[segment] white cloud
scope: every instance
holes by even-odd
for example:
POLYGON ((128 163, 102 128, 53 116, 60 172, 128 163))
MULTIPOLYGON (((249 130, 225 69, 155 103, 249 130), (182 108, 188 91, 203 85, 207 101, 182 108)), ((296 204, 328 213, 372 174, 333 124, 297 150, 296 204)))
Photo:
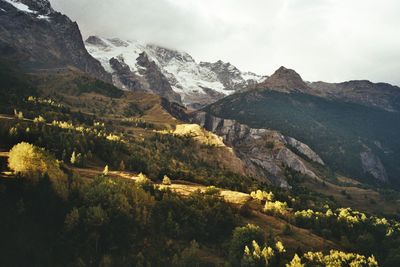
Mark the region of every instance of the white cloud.
POLYGON ((50 0, 55 8, 77 20, 85 37, 92 34, 151 42, 189 52, 198 60, 213 61, 220 59, 231 62, 244 70, 251 70, 263 74, 270 74, 281 65, 296 69, 306 80, 342 81, 352 79, 369 79, 375 81, 383 81, 400 84, 400 17, 397 12, 400 8, 400 0, 350 0, 164 0, 120 0, 116 1, 102 0, 50 0))

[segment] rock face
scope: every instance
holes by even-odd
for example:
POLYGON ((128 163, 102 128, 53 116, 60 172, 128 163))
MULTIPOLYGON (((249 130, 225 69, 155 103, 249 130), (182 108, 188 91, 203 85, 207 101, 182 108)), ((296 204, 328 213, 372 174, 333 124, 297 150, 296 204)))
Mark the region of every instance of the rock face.
MULTIPOLYGON (((122 85, 118 81, 125 80, 126 73, 119 74, 110 64, 110 59, 115 58, 125 63, 133 74, 140 76, 144 67, 139 63, 139 58, 142 53, 146 54, 149 61, 154 62, 161 72, 166 78, 170 86, 174 92, 180 95, 183 104, 196 109, 216 101, 238 90, 244 90, 251 85, 253 86, 265 78, 249 72, 241 72, 235 67, 229 63, 225 63, 221 61, 214 63, 198 63, 187 53, 165 48, 155 45, 143 44, 136 41, 125 41, 118 39, 108 39, 94 36, 90 36, 86 41, 86 46, 89 52, 100 61, 105 69, 112 74, 116 85, 123 89, 130 90, 136 90, 122 85)), ((157 88, 150 88, 150 90, 155 92, 157 88)), ((173 99, 178 99, 174 95, 173 99)))
POLYGON ((111 58, 110 61, 110 65, 114 71, 112 74, 113 79, 113 83, 119 87, 120 88, 125 89, 129 88, 129 90, 134 91, 141 91, 141 85, 139 81, 140 78, 137 76, 132 72, 131 71, 129 66, 124 62, 123 58, 118 59, 116 58, 111 58))
POLYGON ((361 161, 365 172, 371 175, 376 179, 382 182, 388 182, 388 179, 386 171, 380 159, 369 149, 365 151, 360 153, 361 161))
POLYGON ((324 166, 325 164, 318 154, 313 151, 309 146, 291 137, 285 137, 286 144, 289 145, 295 149, 300 153, 306 157, 310 160, 320 164, 324 166))
POLYGON ((172 102, 181 104, 181 96, 173 91, 167 79, 160 70, 159 67, 152 61, 148 57, 144 52, 138 56, 137 62, 140 67, 138 72, 134 73, 125 62, 122 56, 110 59, 109 63, 113 71, 112 76, 114 85, 124 90, 144 92, 160 95, 162 97, 172 102))
POLYGON ((148 90, 165 98, 173 102, 181 103, 181 98, 178 93, 174 92, 168 80, 162 72, 155 62, 150 60, 147 54, 143 52, 137 59, 137 62, 140 67, 142 67, 139 71, 140 75, 145 77, 147 84, 143 86, 148 90))
POLYGON ((24 0, 18 1, 4 0, 0 0, 0 57, 4 60, 16 62, 25 70, 29 72, 37 71, 72 68, 78 69, 92 76, 107 82, 111 82, 111 75, 105 71, 101 64, 88 53, 84 45, 80 31, 77 24, 71 21, 68 17, 53 10, 48 0, 24 0))
POLYGON ((313 178, 319 177, 309 168, 304 160, 290 149, 294 149, 303 156, 316 163, 324 165, 322 159, 308 146, 293 138, 284 136, 280 133, 276 131, 265 129, 255 129, 239 123, 233 120, 219 118, 211 115, 205 112, 197 112, 192 116, 192 121, 199 124, 208 130, 222 137, 225 143, 233 148, 239 157, 246 163, 248 168, 253 170, 254 173, 261 174, 261 177, 268 179, 276 185, 287 188, 289 185, 284 177, 285 167, 313 178))
POLYGON ((276 157, 276 159, 280 160, 289 168, 295 171, 313 178, 318 178, 318 177, 314 172, 307 168, 303 162, 299 159, 299 157, 290 150, 287 148, 282 148, 278 153, 276 157))

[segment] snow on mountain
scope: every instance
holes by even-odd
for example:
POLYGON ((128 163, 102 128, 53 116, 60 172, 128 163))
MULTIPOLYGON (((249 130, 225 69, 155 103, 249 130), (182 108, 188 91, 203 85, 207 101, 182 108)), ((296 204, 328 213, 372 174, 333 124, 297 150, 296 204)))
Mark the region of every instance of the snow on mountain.
POLYGON ((171 80, 171 84, 176 92, 183 93, 194 93, 201 92, 205 93, 203 88, 208 88, 224 94, 224 86, 218 79, 215 73, 197 64, 193 58, 189 54, 168 49, 152 45, 146 45, 147 52, 150 56, 162 69, 164 74, 171 80))
POLYGON ((19 10, 24 12, 31 13, 36 13, 36 12, 32 10, 26 5, 20 2, 13 0, 5 0, 3 1, 7 2, 12 5, 19 10))
POLYGON ((256 81, 258 83, 260 83, 264 81, 264 80, 268 78, 267 76, 261 76, 252 72, 243 72, 242 75, 243 79, 247 81, 251 81, 249 80, 256 81))
MULTIPOLYGON (((1 0, 11 5, 20 12, 31 15, 34 18, 41 20, 45 20, 50 21, 51 17, 49 15, 54 11, 47 0, 1 0)), ((8 12, 5 9, 1 8, 0 10, 4 12, 8 12)))
MULTIPOLYGON (((204 62, 198 63, 187 53, 166 48, 155 45, 141 43, 137 41, 125 41, 115 38, 111 39, 91 36, 85 42, 88 52, 94 57, 98 59, 106 70, 113 75, 115 81, 121 80, 119 75, 110 63, 110 59, 116 59, 128 66, 133 76, 144 76, 144 71, 143 66, 137 62, 142 53, 146 54, 150 61, 154 62, 159 68, 162 74, 166 77, 174 92, 178 93, 181 97, 183 104, 188 106, 199 107, 213 102, 221 98, 238 90, 245 89, 248 85, 252 85, 259 82, 264 78, 252 73, 242 73, 235 67, 229 63, 225 63, 221 61, 214 63, 208 63, 204 62)), ((124 89, 130 89, 125 86, 120 86, 118 86, 124 89)), ((117 85, 122 83, 117 82, 117 85)))

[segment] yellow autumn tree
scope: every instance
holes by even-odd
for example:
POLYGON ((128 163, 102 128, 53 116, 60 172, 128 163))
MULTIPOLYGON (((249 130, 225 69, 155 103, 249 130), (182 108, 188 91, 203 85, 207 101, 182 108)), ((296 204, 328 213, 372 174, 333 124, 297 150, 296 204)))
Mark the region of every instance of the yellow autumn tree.
POLYGON ((144 186, 149 185, 151 184, 151 180, 145 175, 142 173, 140 173, 136 179, 136 184, 140 186, 144 186))
POLYGON ((18 174, 33 181, 37 181, 46 174, 52 183, 53 186, 57 193, 64 197, 66 196, 67 192, 66 180, 67 178, 63 171, 60 169, 59 162, 49 153, 43 149, 25 142, 21 142, 13 147, 10 151, 9 155, 8 164, 9 168, 17 174, 18 174))
POLYGON ((171 185, 172 184, 170 178, 166 175, 164 175, 162 182, 163 185, 171 185))
POLYGON ((286 267, 303 267, 305 266, 301 261, 300 257, 296 254, 295 254, 292 260, 289 264, 286 264, 286 267))
POLYGON ((266 214, 280 215, 284 215, 286 214, 288 210, 288 206, 286 202, 274 201, 266 201, 264 208, 264 212, 268 213, 266 214))

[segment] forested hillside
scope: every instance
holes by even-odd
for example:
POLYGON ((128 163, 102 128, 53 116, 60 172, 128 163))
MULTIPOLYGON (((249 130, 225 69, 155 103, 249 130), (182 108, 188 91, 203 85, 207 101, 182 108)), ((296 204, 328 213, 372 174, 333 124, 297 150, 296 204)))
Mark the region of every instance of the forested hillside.
MULTIPOLYGON (((360 266, 398 266, 400 226, 394 213, 386 218, 341 207, 335 199, 294 184, 292 190, 278 189, 245 169, 245 164, 218 137, 196 126, 184 124, 185 109, 153 95, 125 92, 73 70, 67 72, 26 75, 16 68, 2 64, 0 70, 1 83, 0 150, 1 167, 0 188, 0 211, 4 216, 0 223, 1 239, 1 265, 8 266, 193 266, 274 266, 324 265, 332 262, 360 266)), ((293 180, 302 178, 298 173, 287 173, 293 180)))
POLYGON ((267 128, 277 130, 286 135, 291 136, 309 145, 314 151, 318 153, 325 162, 333 171, 373 184, 389 183, 399 188, 400 184, 398 175, 400 171, 398 163, 400 159, 400 143, 397 137, 400 130, 400 117, 398 112, 390 112, 377 108, 336 100, 331 100, 299 92, 286 93, 264 89, 260 89, 244 93, 232 95, 209 106, 204 110, 217 117, 232 119, 255 128, 267 128))

